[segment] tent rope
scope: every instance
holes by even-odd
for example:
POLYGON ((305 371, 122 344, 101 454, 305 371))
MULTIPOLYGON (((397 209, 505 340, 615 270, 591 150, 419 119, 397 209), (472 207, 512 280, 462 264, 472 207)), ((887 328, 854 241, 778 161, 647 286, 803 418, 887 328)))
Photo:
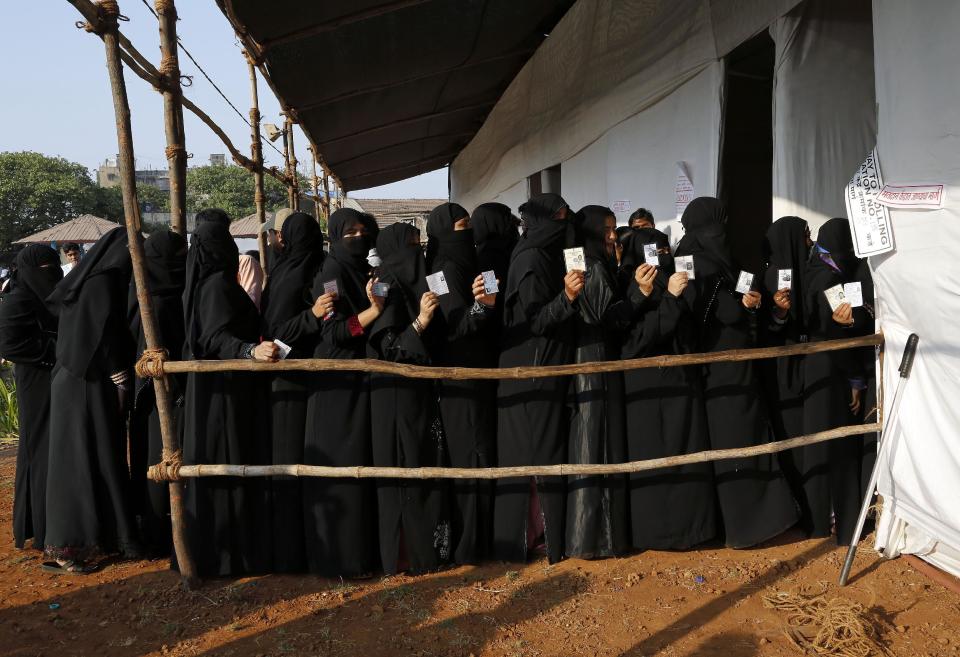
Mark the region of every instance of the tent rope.
POLYGON ((154 349, 145 349, 139 360, 135 364, 135 371, 138 377, 145 379, 150 378, 163 378, 163 364, 167 360, 169 355, 166 349, 160 348, 154 349))

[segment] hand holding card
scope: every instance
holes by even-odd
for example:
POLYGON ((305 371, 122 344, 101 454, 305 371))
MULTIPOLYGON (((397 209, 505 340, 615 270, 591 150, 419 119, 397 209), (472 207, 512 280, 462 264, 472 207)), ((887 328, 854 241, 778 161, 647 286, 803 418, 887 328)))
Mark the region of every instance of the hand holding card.
POLYGON ((484 290, 486 294, 495 294, 499 292, 497 279, 493 270, 481 272, 484 285, 484 290))
POLYGON ((658 246, 654 243, 643 245, 645 263, 653 266, 658 267, 659 263, 658 246))
POLYGON ((788 290, 792 289, 792 269, 778 269, 778 277, 777 290, 788 290))
POLYGON ((862 289, 862 284, 859 281, 843 284, 843 292, 846 302, 850 304, 852 308, 862 307, 864 305, 862 289))
POLYGON ((278 339, 274 339, 273 342, 278 349, 278 359, 282 360, 286 359, 291 352, 293 348, 278 339))
POLYGON ((736 286, 735 291, 741 294, 745 294, 750 292, 754 278, 753 274, 745 271, 741 271, 736 286))
POLYGON ((427 276, 426 279, 429 290, 438 296, 442 296, 449 293, 449 289, 444 275, 442 271, 427 276))
POLYGON ((687 256, 679 256, 675 257, 676 272, 686 272, 688 280, 695 280, 694 256, 689 255, 687 256))
POLYGON ((338 289, 338 285, 336 280, 332 280, 323 283, 324 294, 331 294, 335 296, 339 295, 338 289))
POLYGON ((842 305, 847 302, 844 293, 844 289, 842 285, 839 284, 825 290, 824 293, 829 304, 832 312, 834 312, 842 305))
POLYGON ((584 249, 580 247, 564 249, 564 252, 563 250, 567 272, 574 271, 586 271, 584 249))

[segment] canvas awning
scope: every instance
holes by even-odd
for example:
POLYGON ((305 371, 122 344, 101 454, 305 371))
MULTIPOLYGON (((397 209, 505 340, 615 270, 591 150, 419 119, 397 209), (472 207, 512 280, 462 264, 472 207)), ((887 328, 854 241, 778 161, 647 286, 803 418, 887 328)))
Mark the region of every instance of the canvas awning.
POLYGON ((103 235, 119 226, 119 224, 89 214, 85 214, 66 222, 15 241, 15 244, 43 243, 48 244, 55 243, 59 244, 66 243, 94 243, 103 235))
POLYGON ((300 3, 296 1, 217 0, 248 49, 260 55, 268 71, 268 81, 284 106, 288 107, 346 190, 366 188, 403 179, 447 165, 476 133, 508 85, 572 4, 574 0, 410 0, 300 3))

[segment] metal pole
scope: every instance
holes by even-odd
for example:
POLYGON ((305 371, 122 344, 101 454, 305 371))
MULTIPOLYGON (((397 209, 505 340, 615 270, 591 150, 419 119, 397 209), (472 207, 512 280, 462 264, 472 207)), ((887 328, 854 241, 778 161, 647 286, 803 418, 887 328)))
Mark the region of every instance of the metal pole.
POLYGON ((288 139, 289 173, 291 178, 290 197, 290 210, 299 211, 299 183, 297 173, 297 167, 298 163, 296 158, 294 145, 293 122, 288 114, 285 121, 285 133, 288 139))
MULTIPOLYGON (((99 5, 97 26, 103 37, 115 111, 118 142, 118 161, 126 226, 141 320, 148 349, 162 349, 156 319, 153 314, 145 268, 139 210, 136 192, 134 154, 129 106, 118 45, 118 9, 116 3, 110 3, 117 13, 108 11, 104 4, 99 5)), ((197 573, 184 536, 182 488, 178 482, 171 482, 169 486, 173 543, 178 565, 186 587, 194 587, 198 582, 197 573)), ((166 377, 153 380, 163 445, 163 457, 166 462, 178 453, 178 441, 175 433, 166 377)), ((70 0, 79 9, 79 5, 70 0)))
POLYGON ((168 161, 170 185, 170 209, 172 230, 182 235, 186 235, 186 168, 187 154, 185 148, 185 136, 183 126, 183 112, 180 100, 182 94, 178 61, 178 49, 176 31, 177 12, 173 0, 159 0, 154 4, 158 17, 162 59, 159 69, 163 79, 162 90, 164 109, 164 122, 167 145, 166 154, 168 161))
MULTIPOLYGON (((258 225, 262 225, 266 219, 263 166, 262 143, 260 131, 260 119, 256 73, 256 68, 248 53, 244 52, 248 67, 251 91, 251 108, 249 113, 251 129, 251 157, 256 166, 254 170, 254 199, 258 225)), ((269 275, 268 267, 266 238, 262 232, 258 232, 258 245, 260 264, 265 277, 269 275)))
POLYGON ((881 467, 885 460, 889 459, 892 453, 895 433, 888 437, 888 430, 893 419, 897 417, 901 391, 905 381, 909 378, 918 344, 919 338, 917 334, 911 334, 908 338, 899 370, 900 377, 890 406, 890 412, 885 415, 881 435, 881 441, 877 456, 861 507, 856 527, 851 540, 839 580, 840 587, 846 585, 853 562, 855 558, 857 545, 860 539, 873 498, 881 467))

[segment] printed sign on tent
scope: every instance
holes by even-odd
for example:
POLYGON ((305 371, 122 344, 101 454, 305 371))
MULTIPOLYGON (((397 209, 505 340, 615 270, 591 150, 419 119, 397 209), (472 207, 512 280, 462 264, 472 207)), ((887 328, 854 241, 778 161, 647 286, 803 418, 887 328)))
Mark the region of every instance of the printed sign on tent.
POLYGON ((944 184, 918 185, 897 185, 885 184, 879 193, 877 200, 880 204, 889 208, 902 209, 923 209, 927 210, 942 209, 944 201, 944 184))
POLYGON ((632 204, 630 200, 616 200, 611 203, 611 210, 615 213, 629 213, 632 209, 632 204))
POLYGON ((695 191, 689 169, 686 162, 681 161, 677 163, 677 178, 675 188, 676 217, 680 218, 687 206, 695 197, 695 191))
POLYGON ((878 197, 883 184, 876 148, 874 148, 857 171, 845 189, 845 202, 856 255, 861 258, 887 253, 894 249, 894 242, 888 208, 878 202, 878 197))

